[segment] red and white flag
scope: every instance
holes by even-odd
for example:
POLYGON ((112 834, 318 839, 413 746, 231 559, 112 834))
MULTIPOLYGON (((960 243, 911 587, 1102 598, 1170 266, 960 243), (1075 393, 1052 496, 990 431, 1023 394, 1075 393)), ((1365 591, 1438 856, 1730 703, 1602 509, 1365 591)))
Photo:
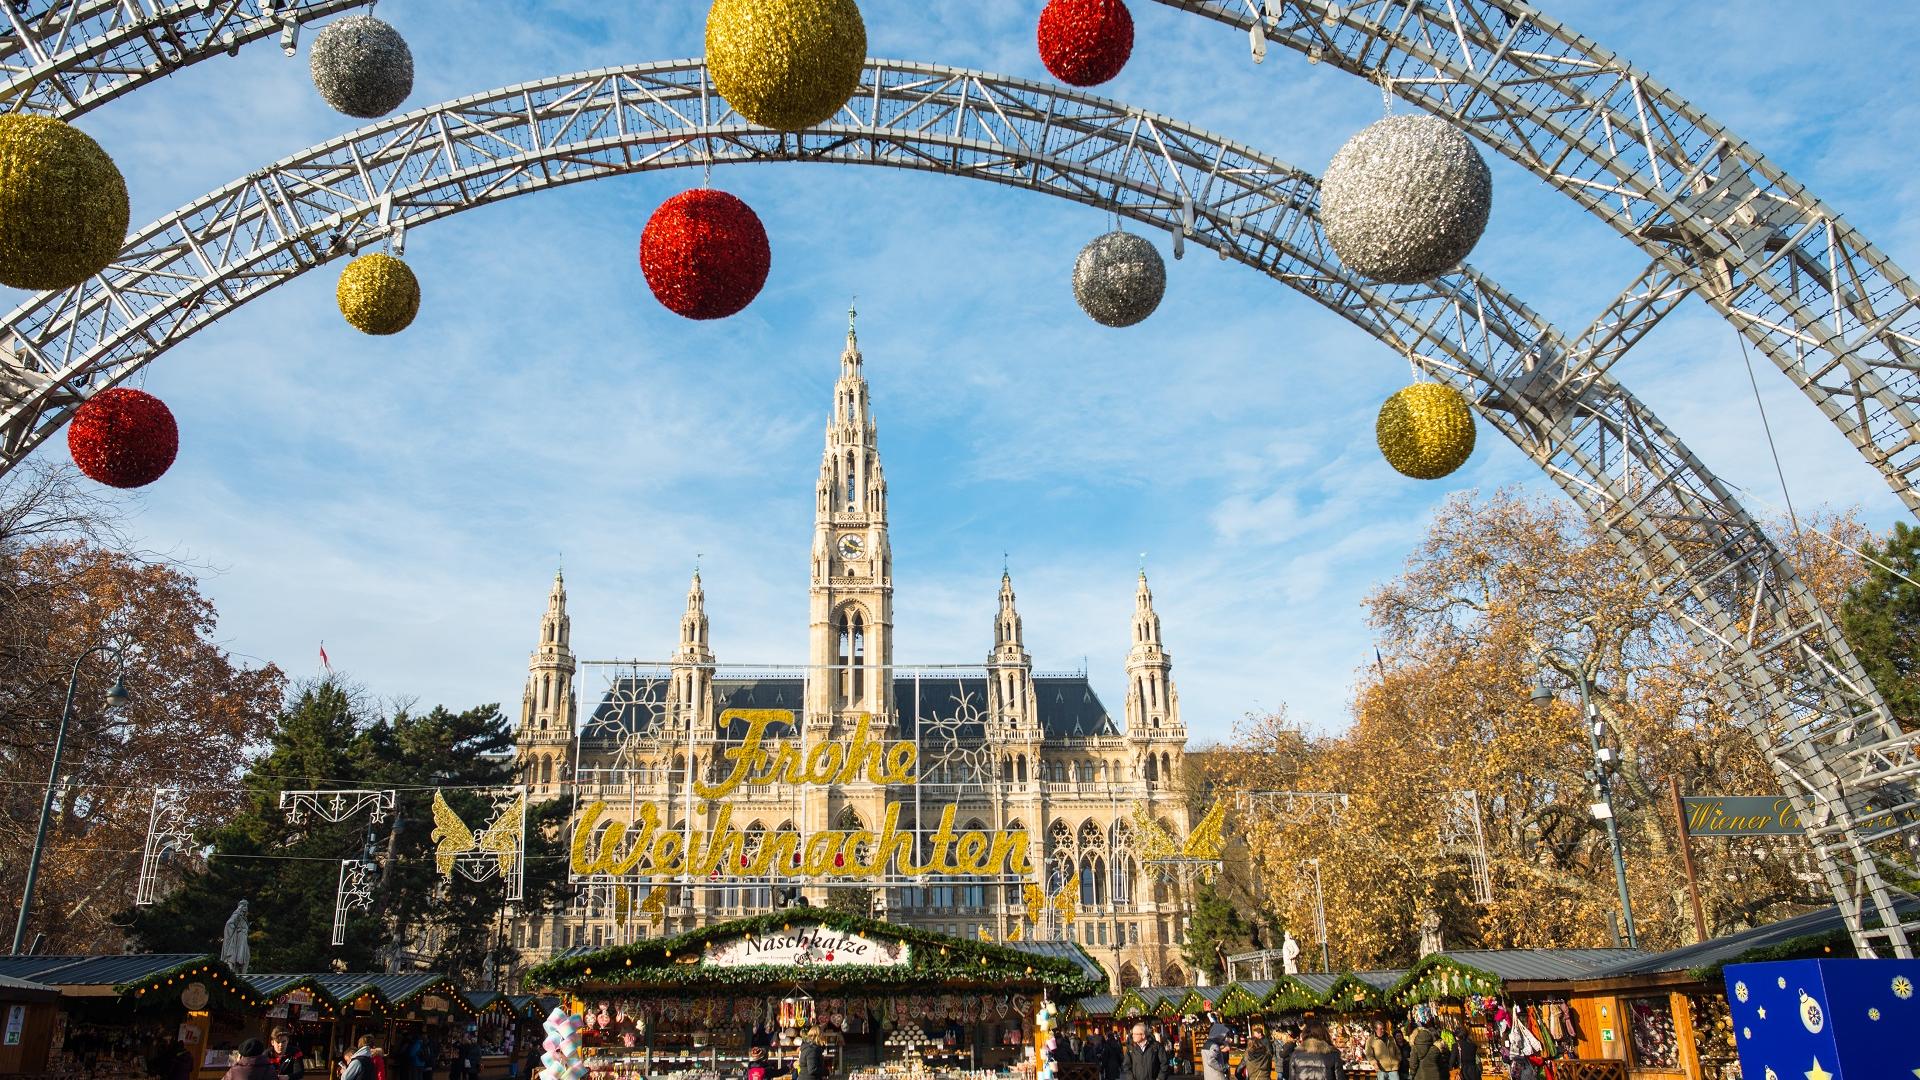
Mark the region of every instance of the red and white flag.
POLYGON ((324 669, 330 677, 333 673, 328 655, 324 647, 324 641, 322 641, 319 647, 319 656, 324 669))

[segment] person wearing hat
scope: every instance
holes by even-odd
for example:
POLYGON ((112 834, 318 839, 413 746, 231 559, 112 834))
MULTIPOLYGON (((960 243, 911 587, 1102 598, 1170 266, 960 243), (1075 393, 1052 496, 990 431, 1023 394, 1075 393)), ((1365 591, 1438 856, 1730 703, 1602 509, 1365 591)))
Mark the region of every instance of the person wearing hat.
POLYGON ((276 1080, 275 1068, 268 1054, 266 1044, 257 1038, 250 1038, 241 1043, 221 1080, 276 1080))
POLYGON ((1201 1061, 1204 1080, 1232 1080, 1231 1050, 1232 1046, 1232 1029, 1225 1023, 1215 1022, 1211 1026, 1201 1054, 1201 1061))

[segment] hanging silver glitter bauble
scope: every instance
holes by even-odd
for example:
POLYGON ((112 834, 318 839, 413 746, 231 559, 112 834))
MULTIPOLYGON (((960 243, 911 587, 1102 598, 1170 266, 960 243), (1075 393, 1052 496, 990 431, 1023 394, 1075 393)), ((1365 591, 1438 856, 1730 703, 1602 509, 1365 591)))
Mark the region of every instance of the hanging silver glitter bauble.
POLYGON ((1448 122, 1429 115, 1387 117, 1356 134, 1333 156, 1320 185, 1320 216, 1327 238, 1344 265, 1374 281, 1404 284, 1426 281, 1457 268, 1485 230, 1492 202, 1491 172, 1469 138, 1448 122))
POLYGON ((1117 230, 1095 238, 1079 253, 1072 276, 1076 301, 1089 316, 1107 327, 1133 326, 1151 315, 1163 298, 1166 282, 1165 264, 1154 246, 1145 238, 1117 230))
POLYGON ((362 15, 343 18, 326 25, 316 36, 310 54, 310 72, 315 85, 329 105, 348 116, 368 119, 383 116, 398 108, 412 91, 414 72, 410 49, 396 28, 374 17, 362 15))

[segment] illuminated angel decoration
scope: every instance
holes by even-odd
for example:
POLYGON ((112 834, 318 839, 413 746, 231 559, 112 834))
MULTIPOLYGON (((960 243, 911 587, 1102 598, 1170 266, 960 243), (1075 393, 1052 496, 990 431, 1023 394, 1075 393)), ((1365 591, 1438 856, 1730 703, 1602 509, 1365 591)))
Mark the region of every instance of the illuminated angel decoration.
POLYGON ((491 791, 495 812, 493 820, 476 835, 447 803, 443 792, 435 791, 432 808, 435 825, 430 838, 436 845, 435 856, 436 870, 442 877, 451 877, 456 871, 473 881, 485 881, 499 874, 507 880, 508 899, 519 899, 523 874, 526 797, 524 788, 504 788, 491 791))

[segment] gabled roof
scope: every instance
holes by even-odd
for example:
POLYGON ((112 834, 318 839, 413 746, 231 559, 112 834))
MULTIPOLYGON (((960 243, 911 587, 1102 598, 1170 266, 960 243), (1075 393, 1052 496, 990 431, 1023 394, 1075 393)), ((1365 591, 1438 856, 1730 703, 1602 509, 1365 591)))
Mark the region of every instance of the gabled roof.
POLYGON ((1609 948, 1605 949, 1552 949, 1462 950, 1435 954, 1461 965, 1485 972, 1504 982, 1583 978, 1603 967, 1645 957, 1645 953, 1638 950, 1609 948))
POLYGON ((0 974, 56 986, 115 986, 138 982, 152 976, 190 967, 214 959, 206 954, 115 954, 102 956, 80 955, 10 956, 0 957, 0 974))
POLYGON ((1085 975, 1104 982, 1108 977, 1104 969, 1088 955, 1080 945, 1072 941, 1024 940, 1004 943, 1008 947, 1033 955, 1067 960, 1077 964, 1085 975))

